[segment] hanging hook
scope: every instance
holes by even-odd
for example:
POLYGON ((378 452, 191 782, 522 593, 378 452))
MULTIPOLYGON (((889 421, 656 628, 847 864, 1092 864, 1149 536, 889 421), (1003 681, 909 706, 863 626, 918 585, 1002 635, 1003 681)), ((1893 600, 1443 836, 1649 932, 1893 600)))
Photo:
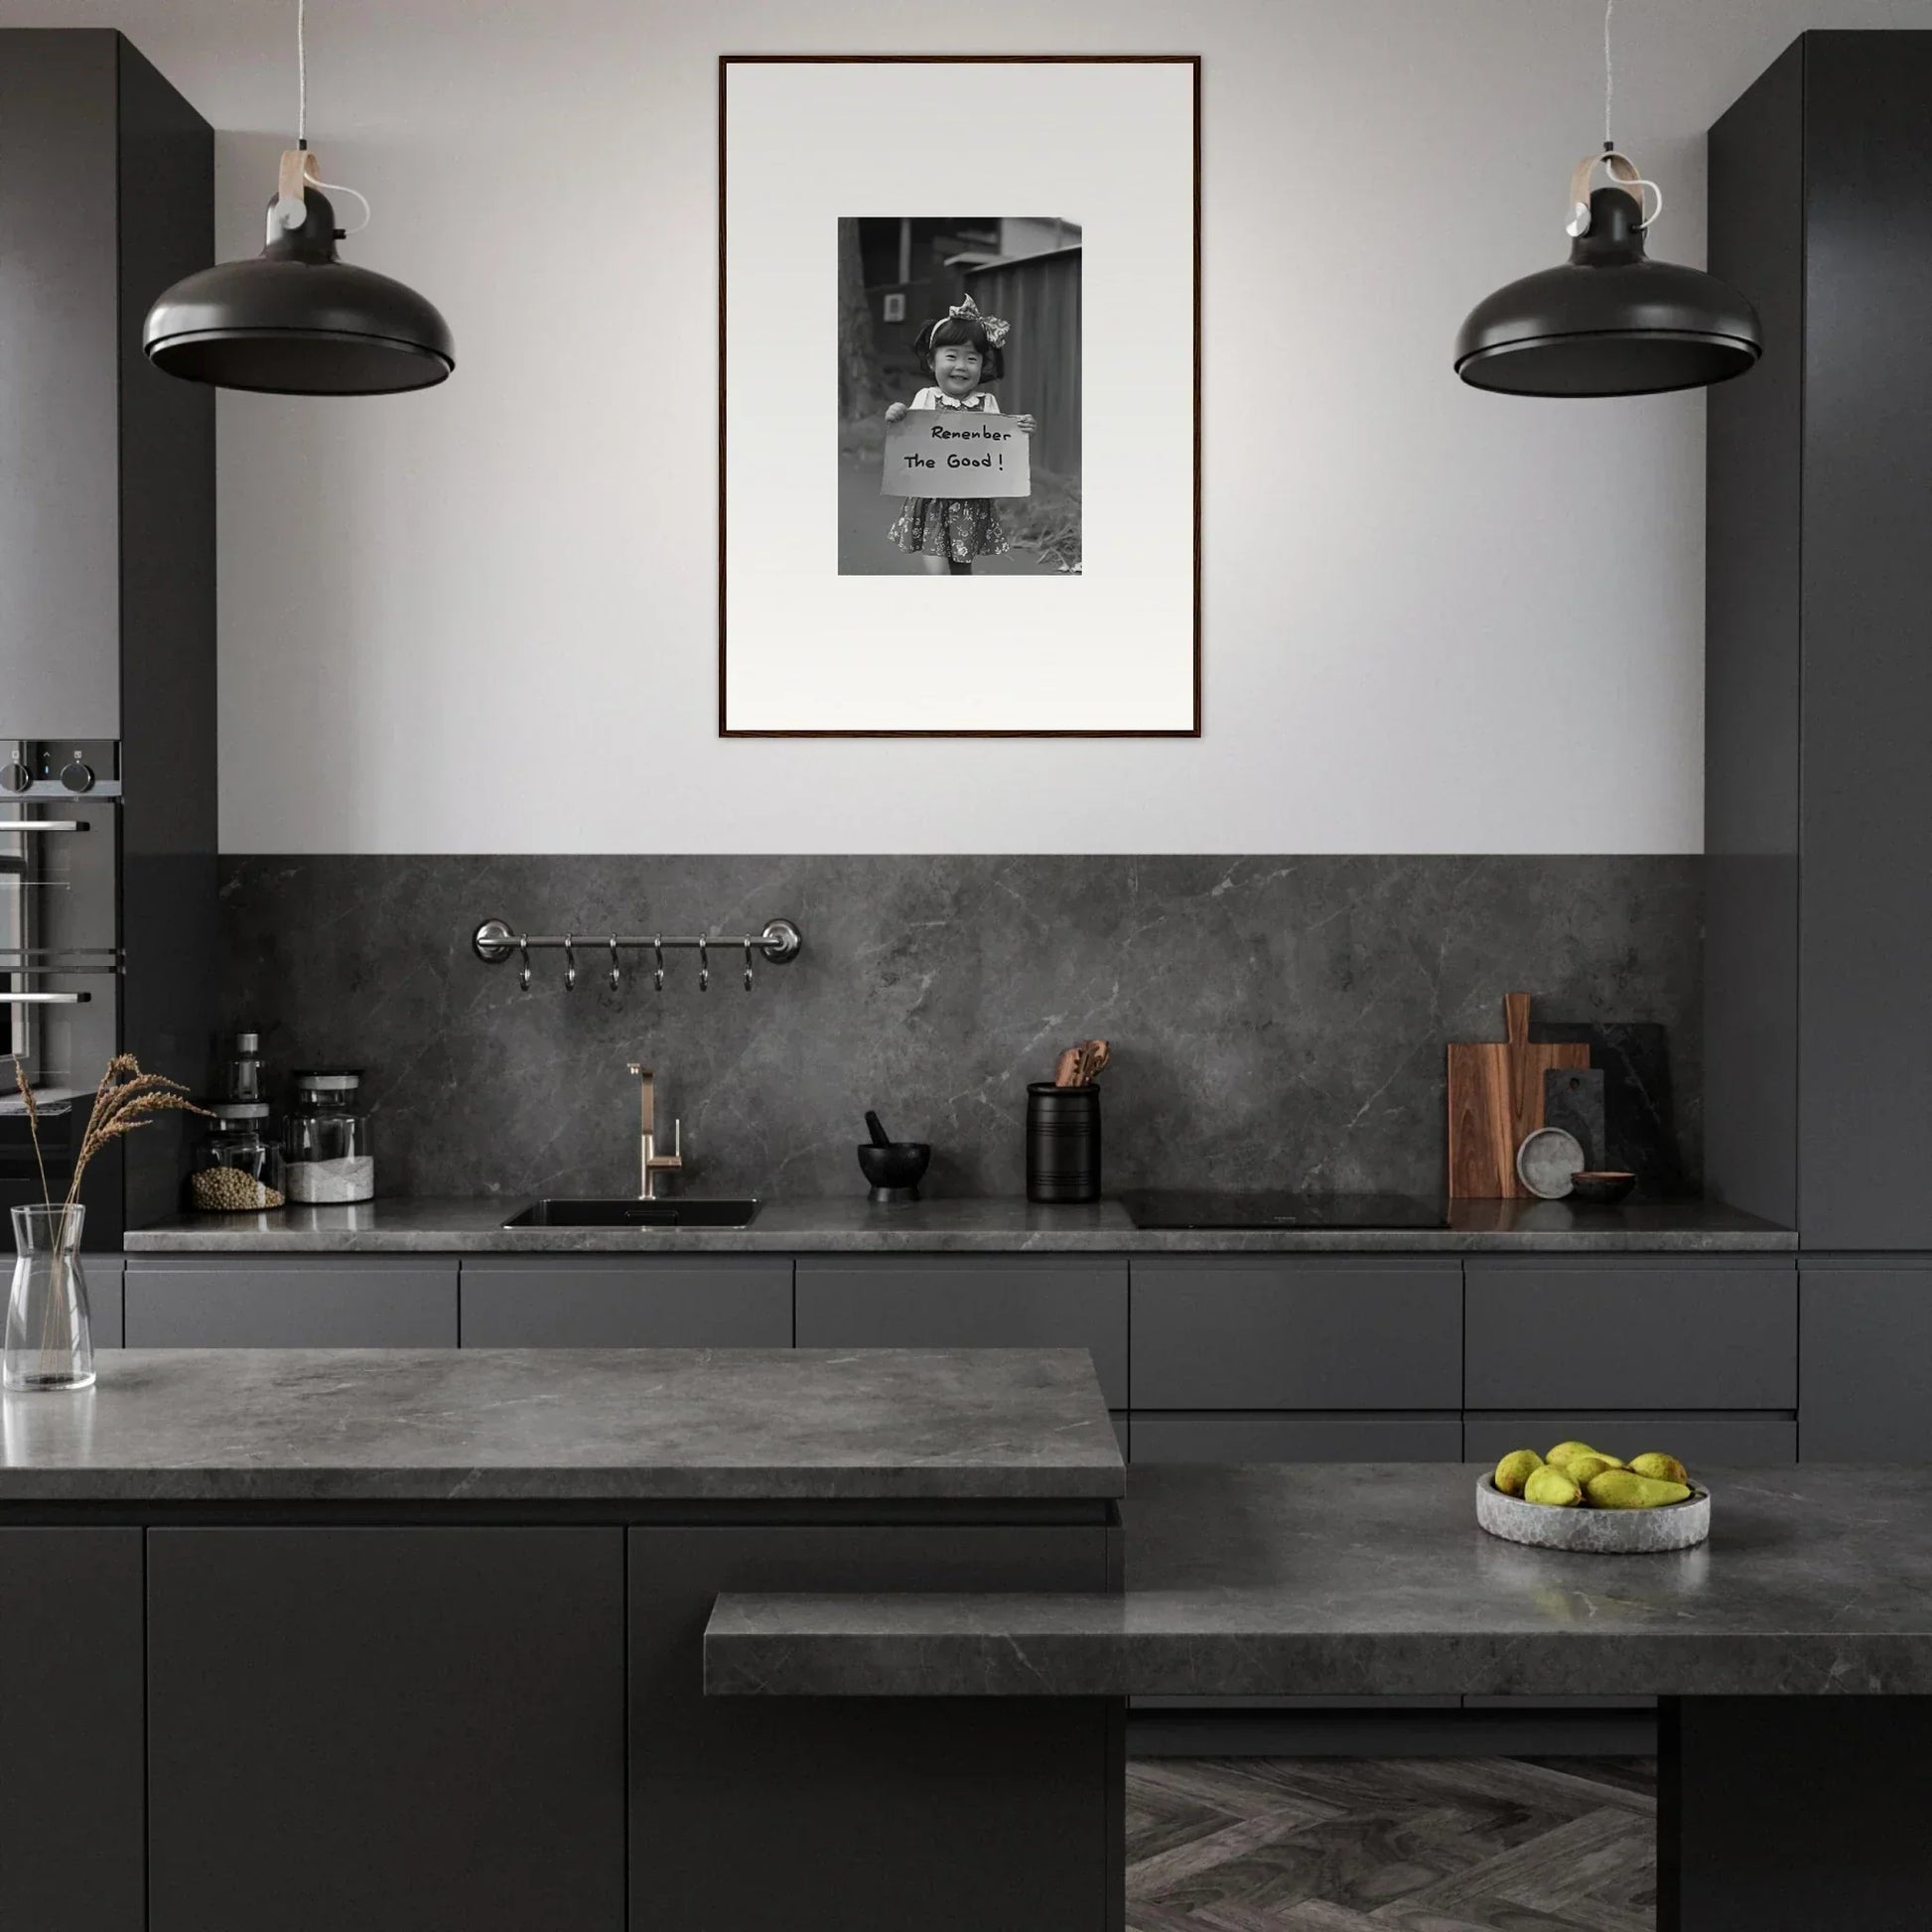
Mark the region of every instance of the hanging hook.
POLYGON ((708 938, 700 937, 698 944, 700 962, 699 989, 701 993, 707 992, 709 980, 708 953, 708 938))
POLYGON ((530 990, 532 982, 528 948, 528 934, 520 934, 518 940, 520 958, 519 989, 526 993, 530 990))
POLYGON ((614 992, 620 990, 621 982, 621 971, 618 940, 614 933, 609 941, 611 960, 608 977, 610 989, 614 992))
POLYGON ((745 962, 743 978, 744 989, 748 994, 753 990, 754 974, 752 959, 753 940, 748 936, 745 941, 745 962))
POLYGON ((659 994, 663 993, 664 985, 663 941, 660 935, 653 938, 654 966, 654 991, 659 994))

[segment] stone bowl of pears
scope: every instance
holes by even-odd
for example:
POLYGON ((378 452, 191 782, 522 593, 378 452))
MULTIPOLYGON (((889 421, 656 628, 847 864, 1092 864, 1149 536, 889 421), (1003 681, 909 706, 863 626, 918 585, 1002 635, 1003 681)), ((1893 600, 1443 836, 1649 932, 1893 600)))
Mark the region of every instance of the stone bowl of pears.
POLYGON ((1477 1481, 1477 1518, 1480 1528, 1501 1538, 1538 1547, 1599 1554, 1642 1554, 1688 1549, 1706 1541, 1710 1526, 1710 1496, 1673 1454, 1651 1450, 1625 1461, 1579 1441, 1565 1441, 1543 1455, 1529 1449, 1511 1451, 1477 1481))

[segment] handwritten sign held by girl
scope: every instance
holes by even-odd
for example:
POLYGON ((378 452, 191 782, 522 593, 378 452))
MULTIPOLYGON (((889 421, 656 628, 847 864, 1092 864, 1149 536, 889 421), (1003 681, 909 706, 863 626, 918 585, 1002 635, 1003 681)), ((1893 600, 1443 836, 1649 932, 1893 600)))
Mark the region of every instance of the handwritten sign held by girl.
POLYGON ((962 420, 963 412, 914 408, 888 428, 882 492, 891 495, 948 498, 1022 497, 1030 494, 1029 439, 1011 416, 975 414, 962 420))
POLYGON ((1006 553, 1012 544, 989 498, 1031 494, 1027 442, 1036 425, 1032 414, 1002 415, 996 396, 981 383, 1001 379, 1008 321, 980 313, 971 294, 920 331, 913 345, 932 381, 908 405, 895 401, 886 412, 888 432, 882 493, 906 497, 888 534, 901 552, 917 556, 929 574, 971 574, 975 558, 1006 553))

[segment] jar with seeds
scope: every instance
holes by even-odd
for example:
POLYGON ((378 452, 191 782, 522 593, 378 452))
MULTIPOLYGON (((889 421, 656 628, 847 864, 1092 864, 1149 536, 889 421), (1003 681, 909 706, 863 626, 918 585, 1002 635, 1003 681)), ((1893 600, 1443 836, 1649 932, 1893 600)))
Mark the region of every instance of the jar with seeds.
POLYGON ((269 1133, 270 1106, 264 1101, 214 1101, 207 1108, 213 1117, 197 1155, 188 1184, 189 1205, 196 1211, 225 1213, 269 1210, 285 1205, 283 1155, 279 1141, 269 1133))

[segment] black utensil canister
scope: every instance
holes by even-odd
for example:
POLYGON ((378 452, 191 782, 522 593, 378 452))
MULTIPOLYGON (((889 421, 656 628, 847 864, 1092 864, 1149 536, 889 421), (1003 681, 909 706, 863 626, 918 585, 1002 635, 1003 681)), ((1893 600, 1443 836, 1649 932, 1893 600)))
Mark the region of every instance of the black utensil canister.
POLYGON ((1101 1126, 1099 1088, 1096 1083, 1062 1087, 1046 1082, 1029 1083, 1026 1139, 1028 1199, 1042 1203, 1090 1202, 1099 1199, 1101 1173, 1101 1126))

